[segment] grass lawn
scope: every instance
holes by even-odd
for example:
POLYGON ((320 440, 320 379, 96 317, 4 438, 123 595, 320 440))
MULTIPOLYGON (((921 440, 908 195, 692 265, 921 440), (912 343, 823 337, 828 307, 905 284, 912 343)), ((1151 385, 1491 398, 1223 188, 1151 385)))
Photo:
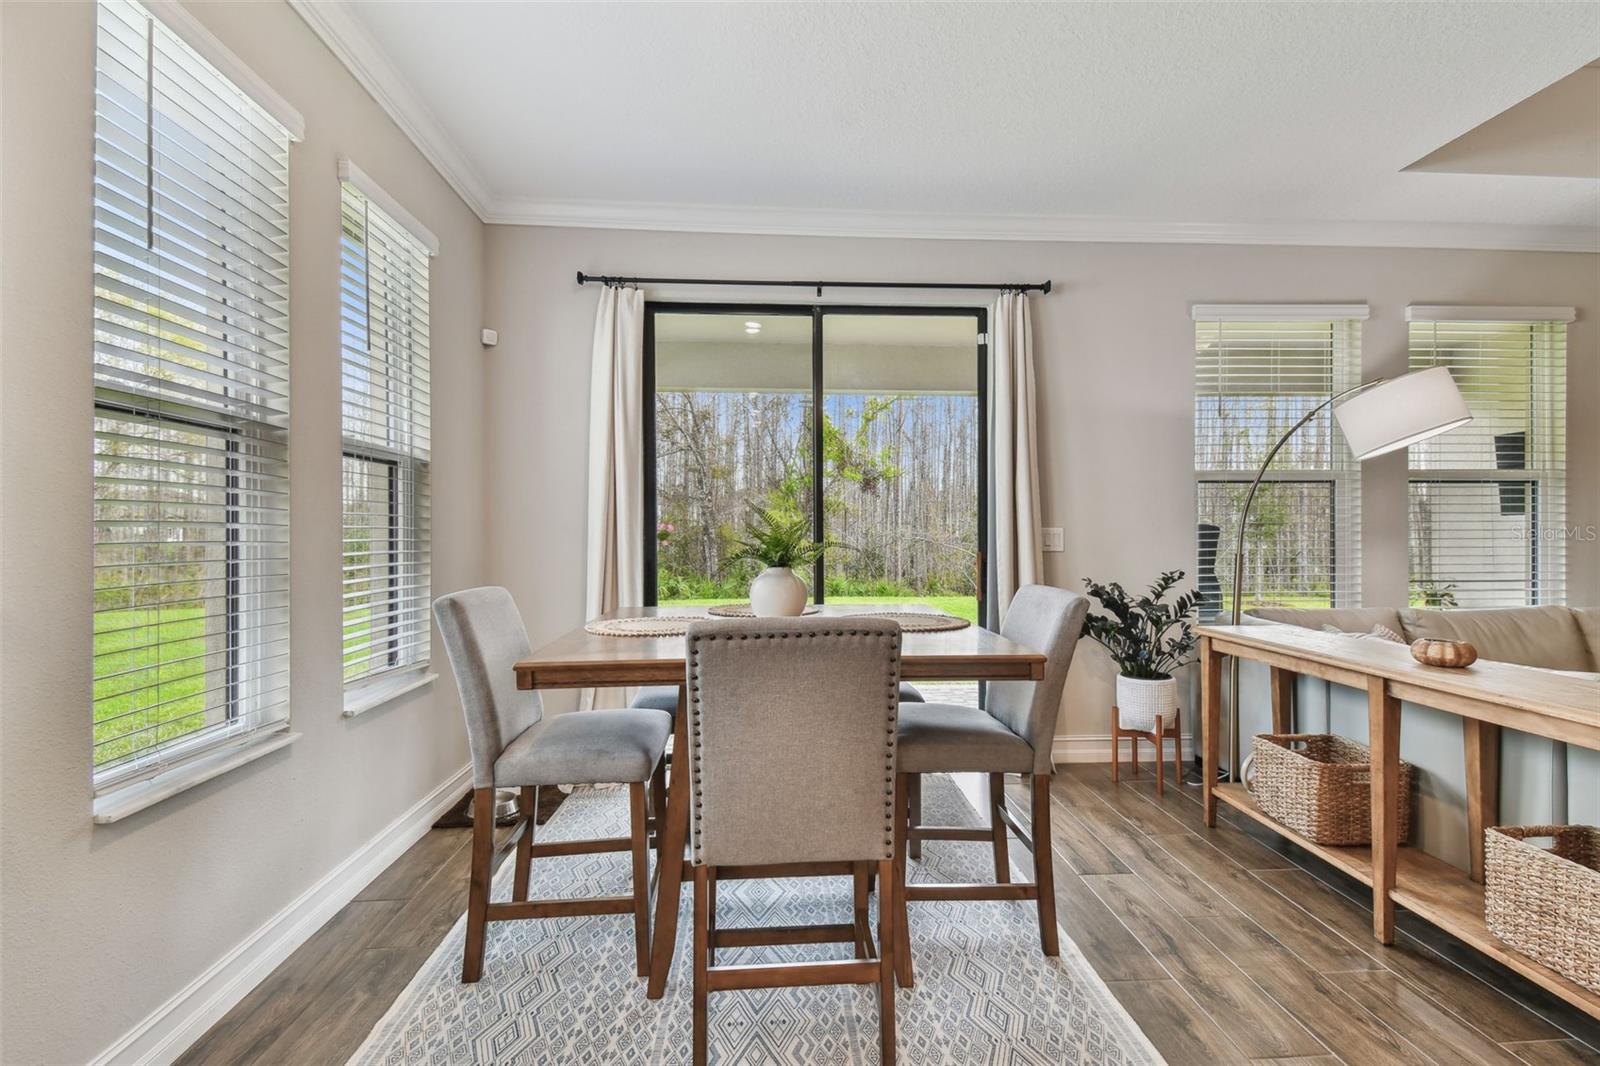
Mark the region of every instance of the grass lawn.
MULTIPOLYGON (((203 618, 203 608, 197 605, 103 611, 94 614, 94 678, 95 762, 97 766, 204 726, 207 698, 205 687, 208 622, 220 631, 220 620, 203 618)), ((211 698, 220 704, 220 694, 214 693, 211 698)))
MULTIPOLYGON (((976 624, 977 620, 977 605, 975 597, 951 596, 829 596, 826 603, 853 605, 871 604, 876 605, 920 604, 933 607, 976 624)), ((662 601, 661 606, 708 606, 737 601, 738 597, 702 599, 683 599, 662 601)))

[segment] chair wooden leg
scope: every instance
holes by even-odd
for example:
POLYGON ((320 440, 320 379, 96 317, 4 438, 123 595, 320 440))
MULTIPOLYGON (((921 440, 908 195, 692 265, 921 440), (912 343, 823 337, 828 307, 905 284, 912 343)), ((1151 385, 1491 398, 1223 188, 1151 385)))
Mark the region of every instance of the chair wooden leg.
POLYGON ((1059 952, 1055 897, 1053 881, 1053 852, 1050 822, 1050 776, 1036 772, 1033 776, 1031 830, 1042 948, 1045 956, 1056 956, 1059 952))
POLYGON ((487 918, 494 846, 494 823, 495 789, 490 787, 474 789, 473 798, 474 818, 467 918, 462 977, 464 983, 477 982, 481 976, 486 945, 487 918))
POLYGON ((707 875, 707 916, 708 944, 705 954, 708 966, 716 966, 717 951, 716 938, 718 905, 718 888, 717 867, 709 867, 707 875))
POLYGON ((694 871, 693 905, 694 909, 693 950, 693 973, 692 1060, 695 1066, 705 1066, 707 1058, 708 943, 709 939, 708 870, 703 866, 695 866, 694 871))
POLYGON ((889 862, 879 862, 878 867, 878 883, 885 889, 879 900, 879 967, 881 1063, 885 1066, 893 1066, 895 1059, 896 1033, 895 1006, 895 960, 899 953, 897 919, 904 916, 896 913, 901 901, 892 898, 895 880, 889 862))
MULTIPOLYGON (((909 788, 908 801, 909 825, 914 828, 922 825, 922 776, 918 774, 907 775, 909 788)), ((914 839, 909 842, 909 854, 910 858, 920 861, 922 857, 922 841, 914 839)))
POLYGON ((663 841, 667 800, 667 784, 666 779, 667 761, 665 755, 657 765, 650 779, 650 811, 653 828, 653 838, 659 861, 661 856, 661 846, 663 841))
POLYGON ((513 900, 528 901, 531 876, 532 851, 536 826, 538 799, 538 787, 523 787, 520 791, 520 809, 524 823, 518 840, 514 873, 513 900))
MULTIPOLYGON (((880 891, 888 895, 887 904, 896 909, 898 921, 892 922, 894 950, 885 954, 893 954, 897 979, 902 987, 913 988, 914 978, 909 938, 905 885, 908 851, 909 800, 909 779, 915 775, 897 774, 895 796, 895 853, 892 883, 885 885, 880 891)), ((884 897, 880 894, 880 909, 886 905, 884 897)))
POLYGON ((630 846, 632 862, 632 888, 635 929, 637 975, 646 978, 649 973, 650 951, 650 888, 648 846, 648 821, 645 783, 636 782, 629 785, 630 801, 630 846))
POLYGON ((1005 774, 992 772, 989 776, 990 816, 993 838, 993 852, 996 882, 1002 884, 1010 883, 1010 866, 1008 852, 1007 828, 1000 811, 1005 807, 1005 774))
POLYGON ((853 908, 856 933, 854 946, 856 959, 865 959, 869 957, 866 936, 868 932, 867 920, 870 889, 869 865, 865 863, 858 863, 855 868, 853 878, 853 908))

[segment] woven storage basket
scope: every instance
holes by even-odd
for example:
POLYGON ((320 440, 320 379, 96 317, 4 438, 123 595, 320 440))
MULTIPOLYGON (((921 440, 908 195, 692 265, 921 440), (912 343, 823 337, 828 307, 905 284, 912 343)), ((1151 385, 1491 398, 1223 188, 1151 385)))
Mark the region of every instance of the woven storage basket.
MULTIPOLYGON (((1371 843, 1370 749, 1358 743, 1328 734, 1259 734, 1253 740, 1253 775, 1246 784, 1259 807, 1275 820, 1317 844, 1337 846, 1371 843)), ((1403 843, 1410 839, 1412 766, 1399 762, 1398 838, 1403 843)))
POLYGON ((1508 945, 1590 990, 1600 993, 1600 827, 1574 826, 1491 827, 1485 831, 1485 918, 1489 930, 1508 945), (1554 845, 1549 851, 1529 843, 1528 838, 1552 837, 1554 845))

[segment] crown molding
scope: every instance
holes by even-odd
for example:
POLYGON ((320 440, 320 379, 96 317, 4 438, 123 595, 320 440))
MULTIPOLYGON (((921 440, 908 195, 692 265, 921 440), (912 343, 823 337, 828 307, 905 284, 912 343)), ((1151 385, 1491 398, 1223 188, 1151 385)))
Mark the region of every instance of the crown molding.
POLYGON ((1253 223, 1148 221, 1057 215, 964 215, 589 201, 550 201, 500 199, 486 213, 485 222, 531 226, 797 236, 907 238, 953 240, 1380 247, 1600 253, 1600 228, 1415 222, 1291 222, 1253 223))
POLYGON ((354 16, 345 0, 289 0, 291 5, 484 223, 551 227, 794 236, 904 238, 956 240, 1369 247, 1600 253, 1600 227, 1417 222, 1174 222, 1059 215, 926 214, 878 211, 774 208, 608 201, 548 200, 491 196, 487 182, 354 16))
POLYGON ((291 6, 334 54, 481 220, 487 217, 489 200, 486 183, 422 100, 414 94, 407 83, 344 3, 331 0, 288 0, 291 6))

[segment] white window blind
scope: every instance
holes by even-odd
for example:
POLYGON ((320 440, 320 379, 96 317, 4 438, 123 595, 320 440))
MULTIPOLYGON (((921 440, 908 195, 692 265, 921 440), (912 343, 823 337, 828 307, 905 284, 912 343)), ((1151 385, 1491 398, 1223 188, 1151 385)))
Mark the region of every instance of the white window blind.
MULTIPOLYGON (((1360 370, 1360 328, 1367 311, 1362 305, 1195 308, 1195 466, 1198 524, 1198 578, 1204 618, 1231 610, 1231 586, 1239 519, 1254 473, 1278 438, 1318 404, 1358 382, 1360 370)), ((1360 603, 1360 470, 1325 409, 1292 436, 1272 462, 1256 495, 1245 537, 1244 605, 1346 606, 1360 603)))
POLYGON ((288 131, 143 7, 126 0, 104 0, 97 9, 94 223, 94 762, 96 791, 142 778, 252 732, 286 728, 289 690, 288 469, 288 131))
POLYGON ((360 173, 346 166, 342 194, 341 283, 343 386, 343 657, 345 681, 366 683, 397 671, 423 667, 429 662, 431 633, 429 445, 429 244, 392 216, 349 178, 360 173))
POLYGON ((1411 599, 1414 605, 1488 607, 1565 603, 1566 329, 1570 308, 1410 308, 1410 367, 1448 366, 1473 415, 1472 423, 1409 448, 1409 508, 1411 599))

